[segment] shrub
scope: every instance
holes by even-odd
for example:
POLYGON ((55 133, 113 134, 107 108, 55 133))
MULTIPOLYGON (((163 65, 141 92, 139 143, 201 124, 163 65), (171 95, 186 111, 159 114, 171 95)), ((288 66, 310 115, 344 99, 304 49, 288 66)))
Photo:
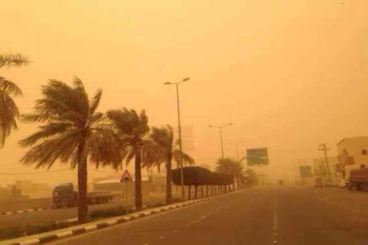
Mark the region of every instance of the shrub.
POLYGON ((0 241, 3 240, 12 239, 25 236, 28 235, 33 235, 45 232, 66 228, 70 226, 70 224, 66 222, 50 222, 50 223, 31 225, 33 224, 28 224, 22 227, 21 226, 15 227, 9 227, 2 229, 0 229, 0 241))
POLYGON ((134 212, 134 210, 124 207, 120 206, 122 207, 117 207, 113 208, 103 209, 97 210, 90 212, 89 216, 91 219, 95 219, 113 217, 118 216, 125 215, 129 213, 134 212))

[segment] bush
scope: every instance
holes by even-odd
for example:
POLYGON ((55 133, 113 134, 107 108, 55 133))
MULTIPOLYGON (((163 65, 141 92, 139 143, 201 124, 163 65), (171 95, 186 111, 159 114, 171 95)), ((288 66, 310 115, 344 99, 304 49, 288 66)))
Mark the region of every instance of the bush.
POLYGON ((47 232, 60 229, 66 228, 70 226, 70 224, 66 222, 53 222, 49 223, 36 225, 27 225, 25 228, 27 235, 32 235, 47 232))
POLYGON ((20 227, 9 227, 1 229, 0 230, 0 241, 25 236, 25 230, 20 227))
POLYGON ((112 217, 125 215, 129 213, 134 212, 134 210, 124 207, 120 206, 122 207, 111 208, 107 209, 103 209, 97 210, 90 212, 89 217, 92 219, 107 218, 112 217))
POLYGON ((0 229, 0 241, 3 240, 12 239, 25 236, 28 235, 33 235, 45 232, 66 228, 70 226, 70 224, 66 222, 52 222, 48 223, 35 225, 27 224, 26 226, 20 227, 9 227, 2 229, 0 229))

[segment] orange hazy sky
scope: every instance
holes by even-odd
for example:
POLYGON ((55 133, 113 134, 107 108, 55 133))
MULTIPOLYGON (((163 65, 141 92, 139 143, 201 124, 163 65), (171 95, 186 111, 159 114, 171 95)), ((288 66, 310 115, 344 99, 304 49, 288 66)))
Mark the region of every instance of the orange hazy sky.
MULTIPOLYGON (((74 76, 81 77, 91 95, 97 88, 102 88, 104 92, 100 110, 116 109, 123 106, 137 110, 146 109, 151 125, 177 124, 175 87, 162 85, 167 81, 178 81, 186 76, 192 79, 181 86, 182 125, 193 125, 195 151, 191 153, 199 164, 213 164, 220 155, 219 133, 207 125, 234 122, 233 126, 224 129, 224 142, 246 141, 239 148, 241 155, 250 147, 269 147, 271 169, 279 176, 295 172, 296 159, 322 156, 317 150, 318 144, 327 143, 332 149, 329 154, 336 155, 336 143, 344 137, 368 135, 368 0, 233 0, 229 1, 211 0, 158 0, 154 1, 96 0, 67 0, 63 1, 35 0, 0 0, 0 53, 20 52, 30 57, 32 64, 22 68, 1 69, 0 74, 17 83, 24 90, 24 97, 16 100, 22 112, 30 112, 34 101, 40 97, 40 86, 54 78, 70 83, 74 76)), ((17 141, 35 130, 37 125, 20 125, 20 130, 12 135, 1 151, 0 172, 38 173, 33 168, 21 166, 19 160, 26 150, 17 147, 17 141)), ((53 183, 75 181, 76 172, 30 175, 0 175, 0 185, 10 183, 15 179, 31 179, 35 181, 53 183)), ((105 176, 112 170, 105 169, 100 172, 90 170, 90 178, 105 176)), ((235 156, 235 147, 225 143, 225 156, 235 156)), ((68 168, 55 164, 54 170, 68 168)))

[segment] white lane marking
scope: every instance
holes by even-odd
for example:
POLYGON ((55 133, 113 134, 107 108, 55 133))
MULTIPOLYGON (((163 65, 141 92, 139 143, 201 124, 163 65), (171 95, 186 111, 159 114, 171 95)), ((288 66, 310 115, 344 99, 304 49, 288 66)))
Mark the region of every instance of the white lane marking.
POLYGON ((206 215, 204 216, 203 216, 200 218, 196 220, 195 220, 192 222, 186 225, 185 227, 188 227, 193 225, 199 222, 207 217, 206 215))
POLYGON ((277 190, 275 193, 275 199, 274 214, 274 229, 276 232, 277 228, 277 190))
POLYGON ((277 194, 277 190, 276 188, 275 194, 275 198, 274 213, 273 228, 273 232, 274 230, 273 235, 275 236, 274 239, 273 243, 277 243, 277 237, 276 239, 277 234, 278 220, 277 215, 278 201, 277 194))

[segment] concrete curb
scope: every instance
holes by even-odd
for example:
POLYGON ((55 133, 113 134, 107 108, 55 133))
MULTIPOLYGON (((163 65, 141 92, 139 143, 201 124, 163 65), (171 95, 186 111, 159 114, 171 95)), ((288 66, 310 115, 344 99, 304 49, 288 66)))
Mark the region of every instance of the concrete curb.
POLYGON ((30 213, 34 212, 50 210, 52 209, 51 207, 47 207, 47 208, 29 209, 15 211, 1 212, 0 211, 0 216, 6 215, 21 214, 26 213, 30 213))
MULTIPOLYGON (((237 190, 237 191, 199 199, 187 201, 181 203, 164 206, 157 208, 153 208, 149 210, 144 210, 140 212, 108 219, 102 220, 96 224, 85 224, 85 226, 80 228, 65 228, 71 230, 61 231, 55 230, 54 234, 42 235, 43 234, 34 235, 38 238, 32 238, 19 242, 13 242, 10 240, 4 242, 9 245, 26 245, 43 244, 43 243, 65 238, 106 228, 109 227, 139 219, 172 210, 192 205, 203 202, 223 196, 229 194, 236 193, 242 190, 237 190)), ((22 238, 13 239, 13 240, 18 240, 22 238)), ((4 244, 1 241, 0 244, 4 244)))

